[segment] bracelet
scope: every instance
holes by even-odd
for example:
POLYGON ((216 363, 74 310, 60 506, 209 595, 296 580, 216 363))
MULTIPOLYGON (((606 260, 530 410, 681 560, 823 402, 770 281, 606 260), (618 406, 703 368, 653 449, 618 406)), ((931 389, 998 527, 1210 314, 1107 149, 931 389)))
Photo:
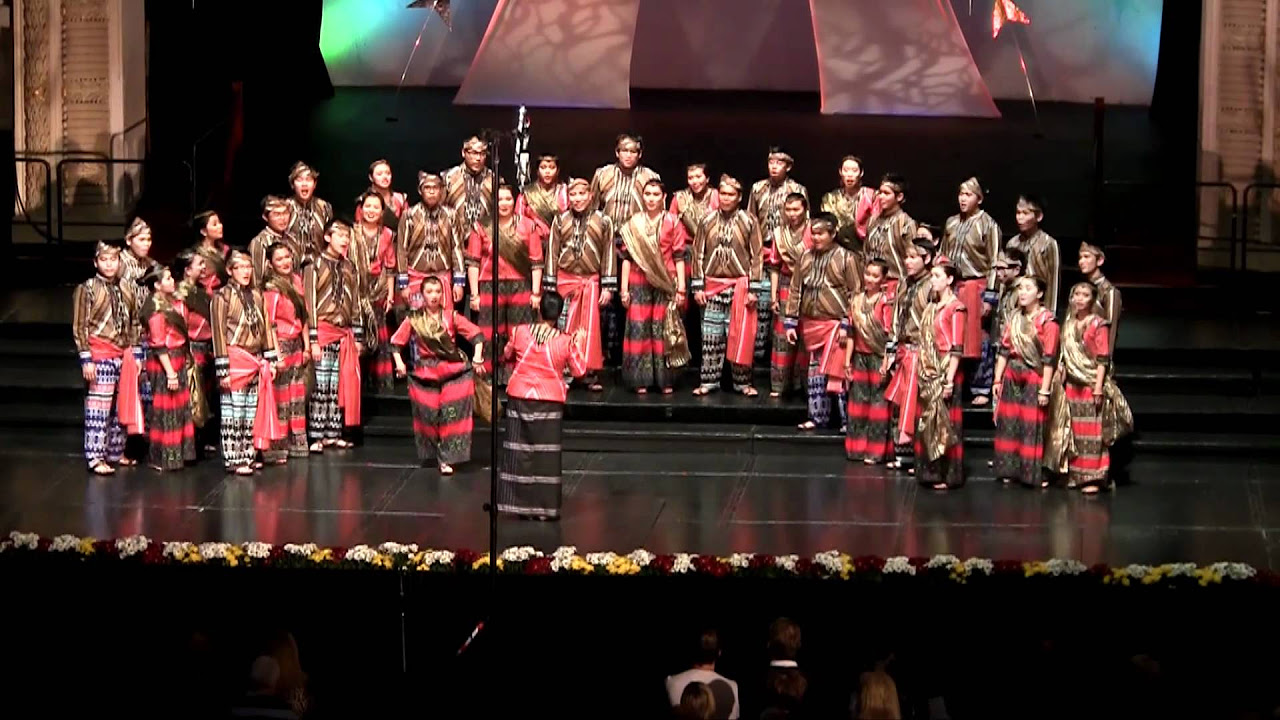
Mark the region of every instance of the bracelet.
POLYGON ((954 383, 945 383, 943 386, 944 389, 953 389, 954 387, 954 383))
POLYGON ((1052 395, 1052 392, 1050 391, 1039 390, 1037 395, 1041 396, 1048 397, 1052 395))

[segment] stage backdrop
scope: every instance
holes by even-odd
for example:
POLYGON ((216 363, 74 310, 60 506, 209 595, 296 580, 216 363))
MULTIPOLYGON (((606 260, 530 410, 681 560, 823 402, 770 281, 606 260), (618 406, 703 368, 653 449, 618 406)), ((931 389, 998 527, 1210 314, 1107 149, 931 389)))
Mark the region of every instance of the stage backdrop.
POLYGON ((407 0, 325 0, 321 48, 335 86, 396 85, 424 20, 428 23, 406 78, 406 86, 470 86, 471 102, 488 102, 626 107, 628 88, 823 92, 825 111, 982 115, 984 94, 997 99, 1027 99, 1027 87, 1019 66, 1015 33, 1024 53, 1038 100, 1088 102, 1100 95, 1112 103, 1150 104, 1158 56, 1163 0, 1022 0, 1018 4, 1032 20, 1030 26, 1008 26, 996 40, 991 37, 992 0, 950 0, 953 19, 947 21, 943 2, 906 0, 888 5, 861 0, 500 0, 452 0, 453 32, 429 10, 406 10, 407 0), (492 58, 476 57, 488 30, 492 58), (971 87, 976 72, 984 88, 971 87), (917 24, 929 32, 910 33, 917 24), (492 17, 501 3, 504 16, 492 17))

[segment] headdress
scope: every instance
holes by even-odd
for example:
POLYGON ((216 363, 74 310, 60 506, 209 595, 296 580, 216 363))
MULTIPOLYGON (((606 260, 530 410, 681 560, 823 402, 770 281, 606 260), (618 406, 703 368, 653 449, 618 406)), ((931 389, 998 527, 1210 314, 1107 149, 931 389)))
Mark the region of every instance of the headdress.
POLYGON ((126 243, 145 233, 150 235, 151 229, 147 222, 140 217, 136 217, 130 224, 124 236, 124 239, 126 243))
POLYGON ((289 174, 289 183, 291 184, 304 174, 309 174, 313 181, 318 179, 318 172, 304 162, 298 160, 292 167, 289 174))
POLYGON ((961 183, 960 188, 961 191, 967 191, 973 193, 980 201, 984 199, 985 194, 981 184, 977 177, 973 176, 961 183))

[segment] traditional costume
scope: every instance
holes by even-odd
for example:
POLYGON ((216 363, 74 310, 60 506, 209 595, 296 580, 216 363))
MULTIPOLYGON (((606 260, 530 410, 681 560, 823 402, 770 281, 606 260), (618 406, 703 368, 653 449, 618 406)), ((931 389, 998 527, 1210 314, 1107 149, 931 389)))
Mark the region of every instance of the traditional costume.
POLYGON ((907 250, 912 244, 917 230, 917 222, 902 209, 898 209, 889 214, 880 213, 870 221, 864 251, 864 260, 882 259, 888 264, 888 275, 884 282, 885 291, 894 296, 898 296, 897 287, 900 279, 906 276, 905 261, 907 250))
POLYGON ((301 458, 308 456, 307 425, 307 389, 310 372, 310 358, 305 351, 306 339, 303 334, 309 328, 304 285, 301 277, 295 273, 285 278, 271 271, 264 282, 264 301, 267 320, 274 330, 278 346, 279 361, 273 381, 278 421, 287 431, 287 436, 272 442, 263 458, 269 463, 281 463, 288 457, 301 458))
POLYGON ((479 272, 478 290, 480 307, 476 323, 485 335, 486 357, 486 370, 498 385, 505 385, 510 375, 510 367, 499 361, 496 373, 494 369, 495 360, 504 357, 505 346, 512 329, 532 320, 531 295, 532 270, 544 268, 542 251, 535 227, 531 221, 514 216, 500 225, 498 247, 495 255, 489 226, 474 225, 470 234, 465 261, 469 267, 477 267, 479 272), (495 303, 493 262, 498 264, 498 279, 495 303), (498 336, 493 338, 493 317, 496 312, 498 322, 498 336))
POLYGON ((387 320, 391 307, 391 296, 396 282, 395 277, 397 262, 394 229, 382 224, 371 234, 361 225, 357 225, 354 229, 348 256, 355 264, 361 279, 361 325, 371 351, 365 360, 369 385, 374 389, 386 392, 394 388, 394 378, 389 341, 390 335, 387 320))
MULTIPOLYGON (((759 224, 763 248, 767 253, 774 240, 774 230, 785 225, 783 210, 786 197, 793 193, 808 197, 806 188, 789 176, 778 182, 768 178, 755 182, 750 190, 747 211, 759 224)), ((764 361, 769 353, 772 324, 772 310, 768 302, 757 304, 757 330, 755 338, 755 358, 764 361)), ((769 153, 768 160, 779 159, 787 163, 788 170, 794 162, 788 153, 775 150, 769 153)), ((767 298, 771 295, 771 277, 767 274, 761 277, 762 297, 767 298)))
POLYGON ((175 297, 183 303, 186 309, 188 346, 195 369, 192 386, 192 417, 196 430, 198 444, 208 449, 217 445, 218 425, 213 421, 216 417, 216 407, 210 406, 209 399, 216 397, 212 342, 211 297, 203 281, 195 282, 184 280, 179 283, 175 297))
POLYGON ((749 213, 739 209, 728 212, 718 211, 705 217, 694 240, 691 257, 691 290, 705 292, 702 328, 702 359, 700 391, 705 393, 719 388, 725 357, 731 363, 734 389, 742 393, 752 386, 751 374, 757 326, 756 307, 748 303, 748 294, 759 296, 762 291, 763 251, 759 225, 749 213))
POLYGON ((308 417, 309 437, 313 443, 342 440, 343 427, 358 427, 361 422, 361 386, 358 345, 363 341, 363 329, 360 324, 361 282, 355 266, 347 257, 334 257, 327 248, 303 273, 307 315, 310 320, 310 342, 322 348, 322 356, 315 368, 315 383, 312 389, 308 417))
MULTIPOLYGON (((1121 293, 1112 282, 1100 273, 1090 280, 1097 290, 1097 298, 1094 311, 1104 320, 1108 327, 1108 346, 1111 356, 1114 356, 1119 323, 1122 310, 1122 300, 1121 293)), ((1108 362, 1108 375, 1114 375, 1114 363, 1108 362)))
POLYGON ((944 397, 947 384, 946 374, 950 356, 962 355, 967 324, 965 305, 957 298, 953 297, 946 302, 930 302, 920 322, 920 338, 917 368, 919 387, 919 414, 917 431, 914 435, 917 479, 924 485, 944 483, 950 488, 961 487, 965 481, 963 461, 963 413, 960 388, 963 384, 963 371, 957 368, 950 399, 944 397))
MULTIPOLYGON (((457 220, 452 208, 440 204, 430 207, 424 201, 414 204, 401 218, 396 238, 396 253, 397 289, 408 291, 411 296, 421 293, 422 280, 430 276, 438 277, 446 291, 446 305, 452 305, 452 297, 449 292, 450 288, 464 285, 466 279, 463 255, 463 235, 458 234, 457 220)), ((432 185, 443 186, 443 182, 438 175, 419 172, 419 192, 432 185)))
POLYGON ((153 393, 147 421, 149 444, 149 465, 162 470, 179 470, 196 459, 195 431, 192 416, 192 380, 198 380, 188 343, 189 316, 185 304, 180 300, 153 295, 148 307, 150 313, 146 320, 149 337, 149 345, 146 367, 153 393), (160 359, 161 354, 167 355, 178 380, 176 389, 169 389, 167 373, 160 359))
POLYGON ((784 224, 775 228, 773 242, 764 250, 764 261, 769 272, 778 274, 778 288, 777 295, 780 312, 774 321, 772 351, 770 359, 770 391, 774 394, 781 394, 789 389, 799 390, 805 387, 809 359, 803 343, 792 344, 787 340, 784 323, 794 270, 802 255, 813 246, 809 223, 805 222, 798 228, 792 228, 784 224))
POLYGON ((1046 409, 1038 405, 1038 399, 1044 366, 1053 366, 1058 352, 1059 328, 1050 311, 1042 307, 1032 317, 1023 312, 1018 312, 1004 329, 999 352, 1007 360, 1003 375, 1000 379, 1002 387, 996 400, 995 417, 994 465, 996 477, 1003 479, 1015 479, 1025 485, 1038 488, 1042 482, 1042 465, 1045 437, 1046 409))
MULTIPOLYGON (((841 333, 847 338, 850 327, 848 317, 850 296, 861 291, 862 272, 856 254, 834 243, 825 249, 810 248, 801 256, 791 280, 788 300, 785 307, 785 329, 795 330, 809 355, 807 388, 809 420, 819 427, 825 427, 831 418, 831 394, 839 397, 838 413, 845 419, 844 354, 841 333)), ((820 228, 824 227, 834 238, 835 227, 820 220, 813 223, 820 228)))
POLYGON ((200 279, 200 283, 210 295, 227 282, 226 261, 231 251, 231 247, 221 242, 211 245, 202 240, 194 246, 195 251, 204 259, 207 267, 205 275, 200 279))
MULTIPOLYGON (((295 254, 295 260, 300 266, 321 253, 325 246, 324 235, 325 228, 334 218, 333 207, 327 202, 313 195, 308 201, 299 200, 296 195, 289 197, 285 202, 291 212, 291 220, 286 233, 293 237, 304 249, 302 255, 295 254)), ((289 180, 291 188, 297 178, 309 174, 314 180, 318 180, 318 173, 305 163, 297 162, 291 170, 289 180)))
POLYGON ((887 293, 881 290, 872 295, 865 293, 856 294, 851 301, 849 317, 851 327, 850 340, 853 344, 848 377, 849 382, 845 449, 849 459, 868 459, 879 463, 891 459, 890 410, 883 391, 885 379, 880 371, 893 321, 893 304, 887 293))
MULTIPOLYGON (((444 203, 452 212, 454 223, 454 237, 465 238, 477 224, 487 227, 491 226, 493 193, 493 172, 486 167, 475 173, 464 162, 448 169, 443 173, 444 203)), ((464 143, 464 150, 471 146, 484 150, 484 144, 474 139, 464 143)), ((420 172, 420 189, 422 180, 420 172)))
POLYGON ((470 359, 456 344, 456 337, 460 336, 474 343, 484 337, 480 329, 446 303, 441 310, 414 312, 403 321, 391 338, 391 344, 399 352, 412 343, 415 360, 409 382, 409 395, 412 411, 414 436, 419 461, 452 465, 470 460, 474 411, 487 415, 488 408, 478 408, 474 397, 476 384, 470 359))
POLYGON ((872 188, 859 186, 851 196, 841 187, 826 193, 821 199, 820 211, 834 215, 838 221, 837 240, 847 248, 859 252, 863 251, 870 223, 881 212, 876 191, 872 188))
MULTIPOLYGON (((990 315, 989 331, 983 337, 981 358, 972 381, 971 390, 975 396, 990 397, 993 380, 998 346, 1003 336, 1004 329, 1020 310, 1017 303, 1016 278, 1004 283, 998 283, 994 286, 995 300, 993 310, 990 315)), ((1010 267, 1021 270, 1021 262, 1011 261, 1002 251, 996 263, 998 269, 1002 267, 1010 267)), ((987 296, 992 295, 989 289, 987 296)))
POLYGON ((502 450, 499 465, 498 510, 505 513, 552 518, 559 517, 561 502, 561 427, 566 391, 563 379, 566 369, 573 375, 579 377, 586 373, 586 354, 570 337, 549 326, 540 324, 516 326, 505 355, 515 363, 507 391, 508 399, 502 450))
POLYGON ((568 184, 558 181, 549 187, 543 186, 541 182, 535 182, 525 186, 516 202, 515 214, 534 222, 546 255, 546 245, 549 240, 552 226, 559 215, 569 209, 567 190, 568 184))
POLYGON ((1043 300, 1043 306, 1052 312, 1056 312, 1060 278, 1060 268, 1059 249, 1057 241, 1038 227, 1030 236, 1017 235, 1006 242, 1006 247, 1020 250, 1026 258, 1025 275, 1042 279, 1047 287, 1043 300))
MULTIPOLYGON (((1001 234, 999 226, 990 215, 978 207, 969 217, 958 213, 947 219, 939 250, 940 254, 945 255, 961 274, 954 290, 956 295, 967 309, 968 325, 965 332, 965 345, 962 356, 966 361, 981 358, 983 337, 982 328, 983 314, 982 303, 994 306, 996 301, 995 265, 1000 246, 1001 234)), ((981 201, 984 192, 976 178, 970 178, 960 185, 960 190, 972 192, 981 201)))
MULTIPOLYGON (((604 366, 602 340, 600 296, 605 291, 616 293, 618 282, 617 258, 614 245, 615 230, 609 218, 602 213, 588 209, 580 214, 571 209, 559 215, 551 230, 545 273, 543 280, 544 290, 558 292, 566 300, 559 322, 560 329, 571 335, 579 330, 584 331, 588 379, 594 383, 597 374, 604 366)), ((586 184, 585 180, 576 179, 570 185, 586 184)))
MULTIPOLYGON (((255 288, 237 285, 233 281, 218 290, 212 301, 213 341, 216 374, 220 380, 230 380, 230 388, 221 388, 222 453, 224 466, 228 472, 253 466, 256 450, 267 450, 273 441, 283 437, 284 430, 279 423, 271 378, 271 366, 279 359, 274 329, 265 317, 263 292, 255 288)), ((240 262, 249 262, 247 255, 234 251, 228 261, 229 268, 240 262)))
POLYGON ((676 192, 673 196, 668 211, 678 216, 690 238, 696 236, 700 223, 705 216, 719 210, 719 194, 717 189, 709 185, 697 196, 688 188, 676 192))
MULTIPOLYGON (((136 309, 136 283, 122 283, 118 275, 110 279, 98 274, 76 287, 73 296, 73 334, 81 365, 93 363, 94 379, 89 385, 85 401, 84 454, 90 470, 103 463, 117 463, 123 455, 127 428, 134 432, 141 432, 145 422, 139 387, 141 352, 136 346, 139 330, 136 309)), ((120 254, 119 248, 99 242, 95 256, 120 254)))
MULTIPOLYGON (((295 268, 301 268, 310 262, 316 253, 309 240, 305 240, 288 230, 279 234, 268 225, 250 240, 248 250, 252 262, 254 283, 260 284, 269 263, 267 250, 277 243, 287 246, 293 255, 295 268)), ((278 209, 291 207, 287 201, 277 198, 270 198, 264 206, 264 215, 278 209)))
MULTIPOLYGON (((145 360, 149 355, 148 349, 149 341, 148 333, 142 328, 144 313, 149 304, 152 292, 150 288, 137 283, 157 262, 149 256, 138 256, 131 249, 130 242, 139 235, 152 232, 149 226, 141 217, 134 219, 125 233, 125 249, 120 252, 120 264, 118 273, 121 283, 128 285, 134 290, 135 304, 132 309, 133 317, 138 319, 140 328, 137 341, 142 353, 140 363, 145 364, 145 360)), ((140 396, 145 413, 149 415, 153 394, 149 375, 143 367, 140 377, 140 396)), ((137 460, 140 448, 129 448, 128 453, 137 460)))
MULTIPOLYGON (((928 272, 922 272, 914 277, 907 277, 899 284, 894 302, 892 331, 886 349, 895 359, 895 368, 885 393, 885 398, 894 405, 897 413, 897 426, 894 433, 895 441, 900 436, 914 437, 919 413, 919 375, 917 370, 920 348, 922 322, 929 303, 931 291, 928 272)), ((911 451, 910 446, 899 448, 898 455, 908 455, 911 451)))
MULTIPOLYGON (((603 213, 609 220, 617 243, 617 234, 636 212, 644 211, 643 189, 650 180, 660 180, 660 174, 638 163, 629 172, 618 163, 603 166, 597 169, 593 176, 590 187, 593 208, 603 213)), ((602 312, 605 354, 616 360, 621 351, 623 341, 625 321, 620 299, 615 297, 602 312)), ((624 138, 621 143, 626 144, 628 140, 624 138)))
POLYGON ((1060 362, 1050 405, 1050 425, 1045 447, 1045 465, 1054 473, 1067 475, 1069 487, 1097 486, 1104 489, 1110 485, 1110 448, 1116 440, 1130 433, 1133 427, 1133 418, 1126 400, 1108 371, 1104 379, 1101 403, 1093 393, 1098 365, 1109 365, 1109 327, 1104 318, 1091 314, 1082 319, 1069 317, 1062 328, 1060 362))
POLYGON ((677 286, 677 261, 683 261, 687 254, 689 238, 678 216, 666 211, 653 221, 644 210, 635 214, 621 229, 621 258, 629 263, 628 289, 630 304, 627 310, 627 323, 623 349, 623 381, 632 389, 654 387, 665 389, 673 387, 673 370, 687 365, 690 355, 682 315, 683 288, 677 286))

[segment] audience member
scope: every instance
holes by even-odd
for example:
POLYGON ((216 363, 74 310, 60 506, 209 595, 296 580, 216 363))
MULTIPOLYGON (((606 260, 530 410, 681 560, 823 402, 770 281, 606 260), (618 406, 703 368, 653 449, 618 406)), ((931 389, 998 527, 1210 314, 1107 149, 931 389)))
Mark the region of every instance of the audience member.
POLYGON ((680 701, 675 707, 674 716, 683 720, 710 720, 715 717, 716 704, 711 689, 704 683, 694 681, 686 684, 681 696, 680 701))
POLYGON ((901 720, 902 717, 896 685, 892 677, 882 670, 863 673, 861 677, 855 717, 859 720, 901 720))
POLYGON ((287 700, 278 694, 281 672, 281 668, 274 658, 266 655, 256 657, 250 668, 248 692, 232 707, 230 715, 235 718, 280 719, 294 719, 298 717, 287 700))
POLYGON ((693 663, 690 669, 666 678, 666 689, 670 703, 674 707, 680 704, 686 686, 694 682, 706 684, 713 694, 717 711, 713 717, 722 720, 738 720, 740 712, 737 683, 719 674, 716 670, 716 664, 721 654, 718 632, 713 629, 707 629, 700 633, 697 646, 694 650, 693 663))
POLYGON ((799 668, 798 657, 801 644, 801 628, 785 616, 774 621, 770 628, 768 647, 770 662, 765 681, 763 709, 761 716, 762 720, 801 717, 808 684, 807 679, 799 668))

